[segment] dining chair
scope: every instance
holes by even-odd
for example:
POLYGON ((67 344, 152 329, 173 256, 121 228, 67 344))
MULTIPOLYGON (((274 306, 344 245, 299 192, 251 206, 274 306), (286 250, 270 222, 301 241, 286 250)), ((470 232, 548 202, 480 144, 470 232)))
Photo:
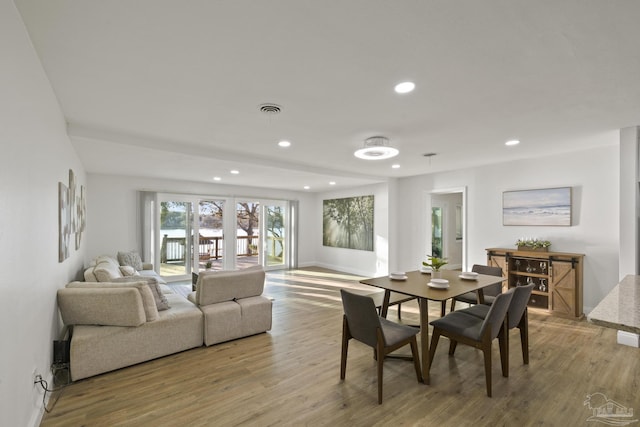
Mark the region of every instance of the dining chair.
MULTIPOLYGON (((533 282, 529 285, 514 287, 514 295, 509 306, 507 314, 507 333, 506 337, 507 341, 506 349, 507 353, 506 360, 508 373, 508 364, 509 360, 508 349, 508 331, 517 327, 520 333, 521 346, 522 350, 523 364, 527 365, 529 363, 528 334, 528 316, 527 303, 534 287, 533 282)), ((481 304, 457 311, 461 313, 466 313, 484 319, 488 314, 489 310, 489 306, 481 304)))
MULTIPOLYGON (((502 293, 502 282, 489 286, 483 289, 484 301, 485 304, 491 305, 497 295, 502 293)), ((472 272, 475 272, 479 274, 502 277, 502 271, 501 267, 480 265, 475 263, 472 267, 472 272)), ((464 302, 468 304, 478 304, 478 298, 477 291, 473 291, 457 296, 451 300, 451 304, 450 311, 454 311, 456 301, 464 302)), ((442 311, 444 312, 444 306, 445 302, 443 300, 443 307, 442 311)))
POLYGON ((508 367, 506 361, 507 328, 505 327, 507 320, 507 312, 514 293, 513 288, 504 293, 497 295, 489 309, 486 317, 482 318, 460 311, 455 311, 429 323, 433 326, 433 333, 429 353, 429 370, 433 360, 440 336, 447 336, 450 341, 449 356, 454 354, 457 343, 468 345, 483 351, 487 396, 492 397, 491 360, 491 349, 493 340, 497 337, 499 339, 502 373, 504 377, 508 377, 508 367))
POLYGON ((345 380, 348 346, 349 340, 352 338, 373 348, 377 364, 378 404, 382 404, 383 370, 384 358, 390 353, 408 344, 410 345, 417 379, 422 383, 422 377, 419 360, 416 336, 420 331, 416 328, 392 322, 379 316, 372 297, 357 294, 341 289, 341 297, 344 309, 343 322, 342 347, 340 376, 341 380, 345 380))

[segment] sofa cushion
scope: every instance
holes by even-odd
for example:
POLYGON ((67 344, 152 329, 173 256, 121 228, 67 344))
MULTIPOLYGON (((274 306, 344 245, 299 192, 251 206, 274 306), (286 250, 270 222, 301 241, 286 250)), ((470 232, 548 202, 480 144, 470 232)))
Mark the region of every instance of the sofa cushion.
POLYGON ((200 273, 196 286, 195 302, 200 306, 238 299, 261 295, 264 288, 265 273, 261 265, 240 270, 206 272, 200 273))
POLYGON ((105 256, 101 256, 97 258, 97 262, 93 270, 93 274, 99 282, 108 282, 115 278, 124 277, 120 270, 120 267, 117 262, 113 258, 105 256))
POLYGON ((146 316, 139 290, 133 287, 122 287, 120 288, 67 288, 59 289, 57 293, 58 305, 63 322, 67 325, 91 325, 136 327, 146 323, 146 316))
POLYGON ((203 314, 197 307, 179 295, 167 295, 172 309, 160 312, 160 318, 154 322, 148 322, 138 327, 130 328, 107 326, 80 326, 74 327, 70 350, 70 373, 73 381, 99 374, 203 345, 203 314))
POLYGON ((149 285, 145 280, 139 279, 136 281, 134 277, 129 278, 124 278, 116 279, 112 282, 72 282, 67 285, 67 288, 84 288, 88 289, 111 288, 111 289, 129 287, 136 288, 140 294, 142 301, 146 319, 146 321, 154 321, 158 319, 158 311, 156 302, 152 290, 149 285))
POLYGON ((143 270, 143 264, 140 255, 135 251, 131 251, 127 252, 117 252, 117 259, 120 265, 131 266, 137 271, 143 270))
POLYGON ((166 310, 170 308, 168 301, 163 291, 157 281, 154 277, 145 277, 140 275, 138 276, 122 277, 113 281, 116 283, 128 283, 145 282, 151 293, 153 298, 154 303, 158 311, 166 310))

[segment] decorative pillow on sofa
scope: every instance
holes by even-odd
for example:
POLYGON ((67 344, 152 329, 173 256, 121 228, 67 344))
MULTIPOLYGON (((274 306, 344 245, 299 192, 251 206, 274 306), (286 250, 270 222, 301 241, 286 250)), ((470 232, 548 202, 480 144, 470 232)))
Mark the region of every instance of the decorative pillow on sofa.
POLYGON ((118 261, 121 266, 129 266, 133 267, 136 271, 143 270, 143 264, 140 255, 135 251, 128 252, 118 252, 117 257, 118 261))
POLYGON ((138 276, 140 275, 132 266, 128 265, 124 265, 119 267, 120 271, 121 272, 123 276, 138 276))
POLYGON ((118 279, 112 281, 116 283, 145 281, 150 289, 155 301, 156 306, 158 311, 168 310, 170 306, 166 297, 162 291, 156 279, 152 277, 138 276, 133 277, 125 277, 118 279))

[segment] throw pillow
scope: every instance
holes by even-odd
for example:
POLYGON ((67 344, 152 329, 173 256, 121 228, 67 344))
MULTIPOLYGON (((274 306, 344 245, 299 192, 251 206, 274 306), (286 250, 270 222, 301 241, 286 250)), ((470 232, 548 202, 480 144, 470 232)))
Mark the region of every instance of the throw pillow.
POLYGON ((133 267, 136 271, 143 270, 143 264, 140 255, 135 251, 131 251, 129 252, 118 252, 117 257, 118 261, 121 266, 129 266, 133 267))
POLYGON ((135 269, 132 266, 128 265, 122 265, 124 266, 120 266, 119 268, 123 276, 132 276, 139 275, 135 269))
POLYGON ((135 277, 125 277, 112 281, 117 283, 128 282, 137 282, 142 281, 146 282, 152 294, 158 311, 168 310, 170 306, 166 297, 163 293, 156 279, 152 277, 137 276, 135 277))

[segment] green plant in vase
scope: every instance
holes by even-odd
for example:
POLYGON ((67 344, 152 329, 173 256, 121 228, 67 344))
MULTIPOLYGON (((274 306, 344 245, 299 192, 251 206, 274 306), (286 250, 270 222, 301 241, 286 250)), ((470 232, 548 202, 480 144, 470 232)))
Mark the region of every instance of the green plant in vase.
POLYGON ((443 258, 431 255, 427 255, 427 261, 422 262, 423 266, 430 267, 432 268, 432 277, 440 277, 440 270, 444 265, 448 264, 447 258, 443 258))

